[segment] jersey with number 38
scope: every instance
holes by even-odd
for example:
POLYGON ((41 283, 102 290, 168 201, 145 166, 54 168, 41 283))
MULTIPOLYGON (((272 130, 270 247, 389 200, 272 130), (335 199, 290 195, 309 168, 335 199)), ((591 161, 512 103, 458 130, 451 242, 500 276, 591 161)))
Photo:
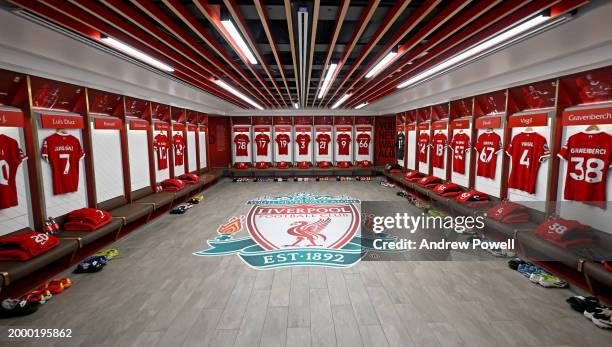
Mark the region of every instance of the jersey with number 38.
POLYGON ((69 134, 60 134, 56 133, 46 138, 43 143, 42 150, 42 155, 49 163, 51 167, 53 178, 53 191, 56 195, 78 191, 79 175, 79 163, 84 154, 79 139, 69 134))
POLYGON ((604 132, 591 134, 580 132, 569 137, 567 142, 558 154, 559 156, 567 161, 567 171, 565 184, 564 197, 566 200, 570 200, 590 202, 600 202, 595 205, 605 206, 606 196, 606 191, 607 173, 612 161, 612 136, 604 132))

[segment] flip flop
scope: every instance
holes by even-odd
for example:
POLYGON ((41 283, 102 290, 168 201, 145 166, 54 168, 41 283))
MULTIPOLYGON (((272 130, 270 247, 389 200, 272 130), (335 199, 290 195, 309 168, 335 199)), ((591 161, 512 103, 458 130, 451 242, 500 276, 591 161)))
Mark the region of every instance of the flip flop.
POLYGON ((112 248, 102 251, 100 251, 94 254, 94 256, 102 257, 106 257, 108 259, 106 260, 111 260, 119 255, 119 250, 116 248, 112 248))

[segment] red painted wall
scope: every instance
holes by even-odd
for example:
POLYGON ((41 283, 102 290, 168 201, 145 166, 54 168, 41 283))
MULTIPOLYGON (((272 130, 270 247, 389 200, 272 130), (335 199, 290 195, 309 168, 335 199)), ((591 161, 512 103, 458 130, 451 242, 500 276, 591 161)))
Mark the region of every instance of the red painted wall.
POLYGON ((230 141, 231 132, 230 117, 219 117, 209 116, 208 120, 209 136, 209 146, 210 164, 212 168, 226 168, 230 165, 231 159, 231 139, 230 141))
POLYGON ((375 141, 374 146, 375 150, 374 157, 374 165, 380 166, 395 163, 395 129, 396 123, 395 116, 380 116, 375 118, 375 128, 374 133, 375 141))

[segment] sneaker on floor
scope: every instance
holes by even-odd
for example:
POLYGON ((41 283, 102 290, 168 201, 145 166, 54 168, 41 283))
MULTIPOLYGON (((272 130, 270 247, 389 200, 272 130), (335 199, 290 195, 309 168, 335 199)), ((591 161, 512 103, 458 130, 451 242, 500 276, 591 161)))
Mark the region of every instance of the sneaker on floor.
POLYGON ((592 321, 597 327, 605 329, 611 329, 612 327, 612 310, 611 310, 607 308, 603 308, 597 312, 594 313, 591 319, 592 321))
POLYGON ((508 261, 508 265, 511 269, 516 270, 518 270, 518 267, 523 264, 527 264, 528 263, 524 261, 519 258, 513 258, 515 259, 511 259, 508 261))
POLYGON ((594 315, 598 313, 601 313, 605 308, 604 306, 599 303, 591 305, 587 305, 587 306, 584 311, 583 314, 586 318, 592 320, 594 315))
POLYGON ((599 300, 595 297, 591 296, 587 297, 576 295, 565 300, 571 307, 571 308, 580 313, 584 313, 587 307, 591 306, 595 306, 599 305, 599 300))
POLYGON ((565 281, 555 276, 548 274, 542 274, 538 282, 541 286, 548 288, 564 288, 568 287, 568 283, 565 281))
POLYGON ((77 273, 93 273, 101 271, 106 265, 108 261, 106 257, 102 256, 93 256, 87 258, 78 264, 77 268, 72 272, 77 273))
POLYGON ((37 311, 41 304, 37 302, 32 302, 27 300, 21 299, 13 299, 9 298, 4 300, 0 305, 0 318, 7 318, 25 316, 33 313, 37 311))

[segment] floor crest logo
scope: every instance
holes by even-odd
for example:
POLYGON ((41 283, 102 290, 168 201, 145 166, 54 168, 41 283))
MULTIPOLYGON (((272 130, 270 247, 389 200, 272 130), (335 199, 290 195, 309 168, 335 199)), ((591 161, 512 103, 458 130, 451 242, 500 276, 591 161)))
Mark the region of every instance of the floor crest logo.
POLYGON ((216 256, 236 254, 249 266, 259 269, 265 269, 289 266, 307 266, 350 267, 361 259, 363 251, 362 240, 359 234, 361 223, 359 207, 360 201, 349 197, 322 196, 309 193, 300 193, 295 195, 274 197, 264 197, 248 201, 247 205, 251 206, 247 216, 233 217, 217 228, 218 236, 213 240, 206 241, 211 248, 193 253, 198 256, 216 256), (249 236, 237 238, 234 235, 241 231, 245 225, 249 236))

